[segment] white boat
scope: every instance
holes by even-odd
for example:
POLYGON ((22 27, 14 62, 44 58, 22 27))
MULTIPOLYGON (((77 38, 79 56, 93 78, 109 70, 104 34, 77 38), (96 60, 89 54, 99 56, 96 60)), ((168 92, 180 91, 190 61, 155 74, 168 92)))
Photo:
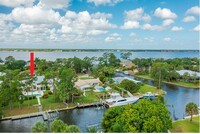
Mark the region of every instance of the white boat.
POLYGON ((129 75, 129 72, 128 71, 124 71, 125 76, 126 75, 129 75))
POLYGON ((129 104, 132 104, 138 101, 140 99, 137 97, 131 97, 125 98, 121 97, 119 93, 112 93, 111 96, 111 98, 106 100, 105 103, 106 107, 107 107, 111 108, 109 107, 121 106, 129 104))
POLYGON ((156 95, 150 92, 148 92, 143 95, 145 99, 146 98, 150 98, 151 99, 155 97, 156 95))

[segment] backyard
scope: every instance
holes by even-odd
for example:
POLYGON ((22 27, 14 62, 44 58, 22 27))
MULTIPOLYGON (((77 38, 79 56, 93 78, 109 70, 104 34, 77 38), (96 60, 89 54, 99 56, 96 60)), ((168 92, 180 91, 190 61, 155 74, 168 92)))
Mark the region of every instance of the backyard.
POLYGON ((199 133, 200 131, 200 125, 199 116, 195 117, 193 117, 193 121, 191 122, 189 118, 184 120, 173 122, 172 127, 171 131, 170 129, 171 132, 180 133, 186 133, 190 132, 191 134, 191 132, 195 133, 199 133))

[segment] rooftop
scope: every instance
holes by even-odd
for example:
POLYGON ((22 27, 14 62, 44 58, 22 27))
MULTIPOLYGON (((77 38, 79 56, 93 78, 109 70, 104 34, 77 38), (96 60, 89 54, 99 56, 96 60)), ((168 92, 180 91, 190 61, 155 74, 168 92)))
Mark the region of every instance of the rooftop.
POLYGON ((200 73, 198 72, 193 71, 189 70, 180 70, 175 72, 179 73, 181 76, 185 75, 183 74, 187 72, 187 74, 188 72, 190 76, 194 75, 195 74, 198 76, 196 77, 200 77, 200 73))

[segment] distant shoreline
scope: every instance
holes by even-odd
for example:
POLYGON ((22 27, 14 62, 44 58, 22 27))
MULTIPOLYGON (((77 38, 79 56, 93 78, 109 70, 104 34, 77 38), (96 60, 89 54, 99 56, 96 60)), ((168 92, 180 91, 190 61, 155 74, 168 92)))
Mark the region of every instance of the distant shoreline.
POLYGON ((31 49, 15 48, 1 48, 0 51, 3 52, 28 52, 32 51, 39 52, 199 52, 199 50, 171 50, 163 49, 157 50, 151 49, 153 50, 147 49, 148 50, 142 49, 133 49, 135 50, 127 49, 35 49, 29 48, 31 49))

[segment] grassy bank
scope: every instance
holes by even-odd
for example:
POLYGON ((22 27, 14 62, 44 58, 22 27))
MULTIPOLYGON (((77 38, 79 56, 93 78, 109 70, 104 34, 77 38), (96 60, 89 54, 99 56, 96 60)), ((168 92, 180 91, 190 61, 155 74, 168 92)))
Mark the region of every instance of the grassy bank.
POLYGON ((145 94, 147 92, 158 93, 156 94, 162 95, 166 93, 165 91, 161 89, 157 89, 156 87, 145 84, 142 86, 141 87, 138 92, 142 94, 145 94))
MULTIPOLYGON (((199 84, 197 84, 189 82, 180 81, 174 82, 170 82, 164 81, 162 82, 170 84, 184 87, 189 88, 199 88, 199 84)), ((137 77, 145 79, 149 79, 153 80, 150 75, 134 75, 137 77)))
POLYGON ((4 117, 19 115, 31 113, 38 112, 38 107, 36 105, 38 104, 37 99, 32 99, 34 100, 25 100, 22 105, 21 104, 19 108, 19 103, 14 103, 13 108, 11 111, 9 106, 7 106, 2 108, 3 113, 4 117))
POLYGON ((200 132, 200 120, 199 122, 200 117, 198 116, 199 117, 194 117, 192 122, 190 122, 190 119, 187 119, 179 121, 173 122, 172 127, 173 128, 169 131, 173 132, 177 132, 175 133, 179 132, 183 133, 186 132, 184 133, 188 132, 186 133, 191 132, 196 133, 200 132))

